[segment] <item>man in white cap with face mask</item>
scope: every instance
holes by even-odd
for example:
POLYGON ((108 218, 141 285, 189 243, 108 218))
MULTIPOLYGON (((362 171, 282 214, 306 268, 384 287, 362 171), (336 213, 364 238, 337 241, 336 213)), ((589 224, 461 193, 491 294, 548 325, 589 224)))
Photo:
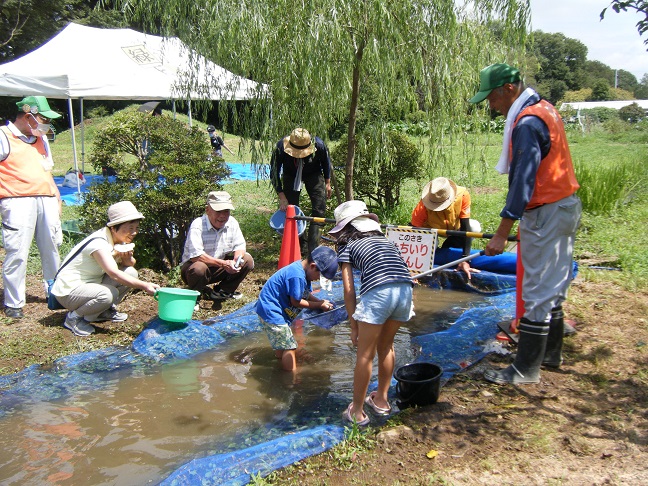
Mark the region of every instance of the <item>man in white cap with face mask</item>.
POLYGON ((18 113, 15 120, 0 128, 0 210, 2 217, 2 232, 6 254, 3 266, 5 316, 17 319, 24 317, 22 308, 25 304, 25 283, 27 262, 32 241, 35 235, 40 255, 44 280, 54 279, 60 261, 58 248, 62 241, 60 214, 60 194, 52 176, 53 161, 46 134, 50 129, 50 120, 62 116, 51 109, 46 98, 42 96, 28 96, 17 103, 18 113))

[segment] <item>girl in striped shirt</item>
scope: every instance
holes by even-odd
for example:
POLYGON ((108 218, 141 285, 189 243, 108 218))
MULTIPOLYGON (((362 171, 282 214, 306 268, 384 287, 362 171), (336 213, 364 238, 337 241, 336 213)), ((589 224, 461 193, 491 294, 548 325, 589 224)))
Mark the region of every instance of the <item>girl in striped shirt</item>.
POLYGON ((342 416, 349 422, 355 421, 359 425, 367 425, 371 419, 363 411, 365 403, 377 415, 390 415, 391 408, 387 397, 395 362, 393 343, 395 335, 402 323, 410 320, 414 315, 412 292, 413 283, 408 269, 398 249, 383 235, 376 215, 368 212, 365 202, 353 200, 342 204, 335 209, 336 226, 328 232, 336 238, 338 260, 341 265, 345 304, 349 317, 352 343, 358 347, 354 374, 354 385, 353 400, 342 416), (366 396, 372 373, 372 362, 378 353, 378 389, 366 396), (360 289, 356 297, 353 274, 353 269, 360 270, 360 289))

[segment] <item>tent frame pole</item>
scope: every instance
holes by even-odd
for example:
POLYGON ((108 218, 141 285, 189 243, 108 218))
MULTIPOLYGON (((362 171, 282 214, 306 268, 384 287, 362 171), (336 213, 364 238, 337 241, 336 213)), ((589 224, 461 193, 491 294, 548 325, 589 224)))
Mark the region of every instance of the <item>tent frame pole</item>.
POLYGON ((81 140, 81 158, 82 168, 81 172, 85 175, 85 147, 84 142, 85 138, 84 135, 84 109, 83 98, 79 98, 80 106, 80 118, 81 140))
POLYGON ((74 121, 72 101, 71 97, 68 97, 68 108, 70 120, 71 135, 73 154, 74 166, 75 172, 77 176, 77 192, 80 200, 81 194, 80 181, 78 175, 78 162, 77 157, 76 142, 74 126, 74 121))

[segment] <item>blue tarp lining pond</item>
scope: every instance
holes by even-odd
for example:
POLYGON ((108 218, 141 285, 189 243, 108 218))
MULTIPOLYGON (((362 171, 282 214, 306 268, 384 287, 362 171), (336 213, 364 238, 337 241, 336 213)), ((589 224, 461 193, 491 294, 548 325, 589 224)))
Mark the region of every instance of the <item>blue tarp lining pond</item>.
MULTIPOLYGON (((191 321, 185 324, 172 324, 156 319, 136 338, 131 348, 111 348, 78 354, 59 359, 50 367, 32 366, 16 374, 0 377, 0 419, 15 409, 45 400, 54 400, 99 388, 117 375, 155 373, 160 363, 189 358, 214 347, 232 337, 261 330, 254 308, 255 303, 251 303, 232 313, 203 322, 191 321)), ((424 284, 432 287, 461 289, 486 295, 483 302, 465 312, 446 330, 412 338, 420 353, 417 360, 432 361, 444 368, 443 383, 456 373, 483 358, 489 351, 489 346, 497 332, 497 322, 513 319, 515 307, 515 276, 494 274, 486 271, 474 275, 470 285, 459 272, 444 271, 424 280, 424 284)), ((267 475, 274 470, 330 448, 343 439, 343 428, 336 413, 327 424, 313 427, 306 424, 287 424, 282 428, 267 433, 265 442, 238 451, 228 452, 190 461, 171 474, 162 484, 246 484, 253 474, 267 475)), ((332 323, 327 321, 346 319, 346 313, 339 308, 336 313, 319 314, 304 311, 300 316, 307 326, 319 322, 324 328, 332 323)), ((331 292, 320 291, 322 296, 338 302, 343 301, 342 282, 335 281, 331 292)))

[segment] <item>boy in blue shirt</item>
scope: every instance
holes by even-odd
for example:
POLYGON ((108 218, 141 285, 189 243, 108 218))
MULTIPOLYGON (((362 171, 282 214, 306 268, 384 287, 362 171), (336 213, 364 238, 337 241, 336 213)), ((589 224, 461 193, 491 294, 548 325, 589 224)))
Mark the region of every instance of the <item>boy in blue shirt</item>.
POLYGON ((284 267, 270 277, 261 290, 256 307, 256 311, 277 358, 281 359, 283 369, 287 371, 294 371, 296 367, 296 355, 297 343, 290 328, 290 324, 303 308, 320 309, 325 312, 333 309, 334 304, 327 300, 318 299, 311 294, 312 289, 310 281, 319 280, 321 275, 328 279, 333 279, 338 269, 337 253, 332 249, 325 246, 319 246, 312 251, 308 258, 298 261, 284 267))

